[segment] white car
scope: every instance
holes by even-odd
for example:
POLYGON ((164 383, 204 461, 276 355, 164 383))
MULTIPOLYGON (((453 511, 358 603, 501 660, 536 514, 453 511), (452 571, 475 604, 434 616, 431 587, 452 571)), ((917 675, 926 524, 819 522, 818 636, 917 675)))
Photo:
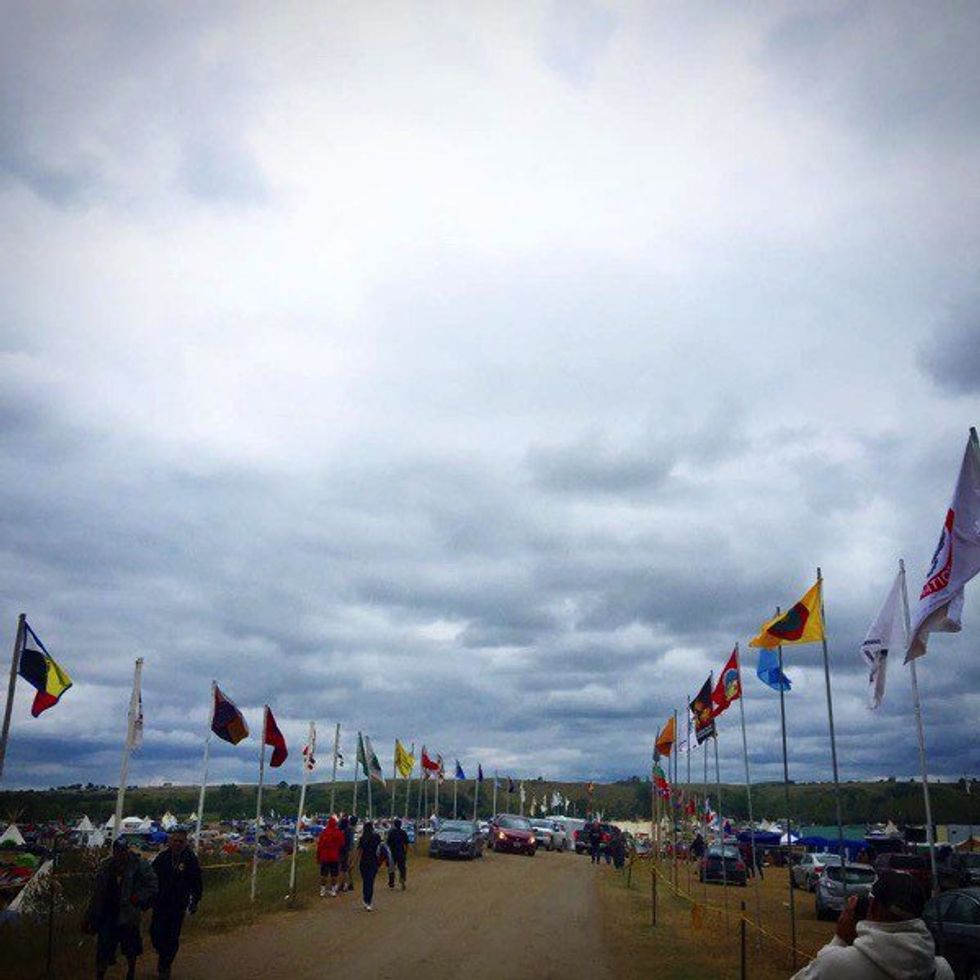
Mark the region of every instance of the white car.
POLYGON ((553 822, 544 818, 528 818, 538 843, 538 847, 550 851, 554 849, 554 827, 553 822))
POLYGON ((828 865, 840 865, 841 861, 838 855, 831 853, 808 853, 801 856, 797 862, 792 866, 791 873, 792 882, 794 886, 810 891, 814 890, 818 879, 828 865))

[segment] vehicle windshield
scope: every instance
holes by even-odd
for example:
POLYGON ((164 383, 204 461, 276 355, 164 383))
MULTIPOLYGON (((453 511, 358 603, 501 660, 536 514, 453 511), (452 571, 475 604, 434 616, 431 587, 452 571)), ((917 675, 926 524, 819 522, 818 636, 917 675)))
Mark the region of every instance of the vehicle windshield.
POLYGON ((840 859, 838 855, 830 853, 815 853, 810 856, 815 864, 823 865, 835 863, 840 864, 840 859))
POLYGON ((517 816, 506 816, 500 818, 498 822, 499 826, 505 829, 510 829, 528 831, 532 829, 529 821, 525 818, 517 816))
POLYGON ((825 873, 827 877, 835 881, 843 881, 845 872, 846 872, 846 879, 849 884, 870 884, 876 879, 876 873, 873 868, 867 868, 848 866, 842 869, 839 865, 826 868, 825 873))
POLYGON ((552 830, 553 826, 551 822, 543 819, 532 819, 530 822, 533 827, 539 829, 552 830))
POLYGON ((449 820, 442 822, 438 832, 471 833, 473 830, 473 824, 468 821, 449 820))
MULTIPOLYGON (((740 855, 737 848, 727 844, 724 848, 724 857, 727 859, 739 859, 740 855)), ((722 849, 721 845, 711 845, 708 849, 707 853, 709 857, 721 857, 722 849)))

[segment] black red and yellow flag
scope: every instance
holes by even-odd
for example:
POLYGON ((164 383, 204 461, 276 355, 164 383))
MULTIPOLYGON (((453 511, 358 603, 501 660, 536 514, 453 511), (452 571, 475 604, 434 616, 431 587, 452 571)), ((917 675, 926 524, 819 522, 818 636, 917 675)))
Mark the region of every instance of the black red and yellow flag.
POLYGON ((18 670, 19 675, 34 687, 36 692, 31 712, 34 717, 38 717, 41 713, 57 704, 61 697, 72 685, 71 677, 67 673, 49 654, 43 644, 24 619, 18 670))

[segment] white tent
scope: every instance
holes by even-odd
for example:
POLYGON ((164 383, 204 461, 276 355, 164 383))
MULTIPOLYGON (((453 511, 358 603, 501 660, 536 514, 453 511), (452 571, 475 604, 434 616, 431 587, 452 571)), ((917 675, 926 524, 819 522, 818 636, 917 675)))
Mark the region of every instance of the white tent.
POLYGON ((93 831, 87 838, 87 846, 91 848, 100 848, 104 846, 106 842, 106 834, 102 827, 93 831))
POLYGON ((86 814, 74 829, 75 832, 81 834, 90 834, 96 829, 86 814))
MULTIPOLYGON (((152 822, 147 818, 143 818, 136 816, 123 817, 120 834, 147 834, 152 832, 152 822)), ((111 816, 104 826, 104 830, 111 831, 115 830, 115 817, 111 816)))
POLYGON ((188 819, 188 823, 194 823, 196 822, 198 818, 196 812, 195 812, 190 815, 188 819))
POLYGON ((15 823, 11 823, 0 838, 0 845, 7 843, 11 843, 18 846, 24 845, 25 840, 15 823))
POLYGON ((784 845, 790 843, 795 843, 799 840, 798 836, 794 834, 790 834, 788 839, 786 833, 783 833, 780 839, 780 844, 784 845))
POLYGON ((174 814, 173 814, 168 810, 163 816, 160 821, 161 827, 164 831, 169 831, 178 825, 178 821, 174 814))

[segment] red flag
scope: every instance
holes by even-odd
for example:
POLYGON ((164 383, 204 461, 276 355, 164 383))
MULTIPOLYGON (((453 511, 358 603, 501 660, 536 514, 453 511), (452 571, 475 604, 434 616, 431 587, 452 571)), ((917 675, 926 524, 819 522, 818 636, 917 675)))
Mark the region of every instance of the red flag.
POLYGON ((741 697, 741 688, 738 658, 738 650, 736 646, 726 664, 720 673, 718 682, 715 686, 711 696, 715 716, 719 715, 729 707, 733 701, 741 697))
POLYGON ((285 740, 268 705, 265 706, 264 745, 272 746, 273 750, 270 761, 270 767, 275 768, 280 767, 287 758, 288 754, 285 740))
POLYGON ((423 769, 432 772, 440 772, 441 768, 440 762, 432 760, 428 755, 425 746, 422 747, 421 762, 423 769))

